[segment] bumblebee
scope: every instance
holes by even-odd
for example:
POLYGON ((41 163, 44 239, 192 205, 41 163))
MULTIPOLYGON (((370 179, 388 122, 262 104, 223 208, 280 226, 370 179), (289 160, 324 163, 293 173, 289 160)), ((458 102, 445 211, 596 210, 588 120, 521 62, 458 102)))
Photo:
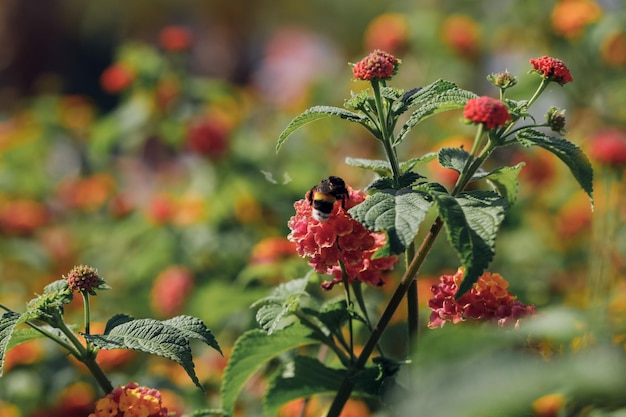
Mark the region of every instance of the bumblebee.
POLYGON ((337 200, 341 200, 342 206, 345 209, 345 201, 350 197, 344 181, 342 178, 335 176, 331 176, 327 179, 323 179, 317 186, 312 187, 308 195, 308 200, 312 208, 312 217, 318 221, 323 222, 327 221, 337 200))

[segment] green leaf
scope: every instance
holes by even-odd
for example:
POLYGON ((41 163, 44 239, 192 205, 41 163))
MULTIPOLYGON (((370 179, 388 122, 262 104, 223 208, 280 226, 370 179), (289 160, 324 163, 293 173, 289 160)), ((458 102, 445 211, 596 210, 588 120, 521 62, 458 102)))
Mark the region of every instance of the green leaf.
POLYGON ((438 161, 442 167, 455 170, 456 172, 461 173, 470 157, 470 153, 461 148, 450 148, 446 147, 440 149, 437 155, 438 157, 438 161))
POLYGON ((374 194, 358 205, 349 210, 350 214, 367 228, 373 231, 382 231, 386 232, 391 253, 396 254, 402 253, 408 245, 412 242, 416 235, 420 224, 424 219, 432 203, 430 199, 425 193, 408 189, 397 190, 387 189, 374 194))
POLYGON ((362 124, 366 124, 368 120, 365 116, 341 108, 328 106, 316 106, 308 109, 293 119, 283 131, 280 135, 276 148, 277 153, 285 141, 292 133, 304 125, 320 119, 333 116, 337 116, 348 121, 357 122, 362 124))
POLYGON ((367 188, 369 190, 376 190, 395 189, 399 190, 401 189, 410 188, 417 183, 417 181, 425 177, 415 172, 409 171, 401 174, 398 180, 398 185, 394 184, 393 178, 389 177, 383 177, 376 180, 370 184, 367 188))
POLYGON ((10 311, 3 314, 0 318, 0 376, 2 376, 3 371, 4 361, 6 354, 10 349, 9 345, 14 333, 16 326, 20 324, 22 320, 22 315, 15 312, 10 311))
POLYGON ((291 322, 285 322, 285 318, 290 315, 299 304, 302 297, 307 297, 310 295, 305 291, 308 283, 308 276, 281 284, 273 290, 271 295, 259 300, 252 305, 251 308, 259 308, 256 315, 256 319, 259 325, 270 334, 291 322))
POLYGON ((394 145, 401 143, 412 128, 420 122, 431 116, 445 111, 463 108, 469 99, 476 97, 475 93, 458 88, 454 83, 440 79, 418 91, 409 98, 406 103, 407 107, 418 106, 402 127, 396 138, 394 145))
POLYGON ((519 173, 524 165, 523 161, 514 166, 510 167, 507 166, 496 169, 488 173, 485 177, 487 181, 493 188, 499 194, 507 199, 509 206, 512 206, 515 202, 517 198, 519 182, 519 173))
POLYGON ((232 415, 238 395, 248 379, 262 367, 265 363, 286 351, 302 346, 319 342, 311 336, 312 330, 302 325, 296 324, 275 332, 270 335, 264 331, 256 329, 244 333, 236 342, 224 373, 221 389, 221 395, 222 407, 228 415, 232 415))
POLYGON ((417 158, 413 158, 407 161, 400 162, 400 170, 404 173, 412 170, 415 166, 427 163, 437 158, 437 153, 433 152, 426 153, 422 156, 417 158))
POLYGON ((365 169, 371 170, 382 176, 392 176, 391 167, 388 161, 381 160, 374 160, 359 158, 346 157, 345 162, 347 165, 365 169))
POLYGON ((451 196, 440 186, 431 183, 429 193, 434 199, 440 214, 446 226, 448 240, 457 253, 465 270, 465 275, 456 296, 459 297, 470 289, 490 263, 495 253, 495 237, 504 217, 508 204, 506 199, 494 192, 488 191, 473 191, 459 194, 455 197, 451 196))
POLYGON ((195 373, 190 344, 190 339, 199 339, 219 350, 218 344, 205 333, 209 330, 200 325, 200 320, 187 316, 180 316, 163 322, 152 319, 129 320, 131 316, 123 315, 116 315, 106 325, 107 332, 101 335, 94 334, 82 335, 100 349, 110 350, 115 349, 130 349, 163 357, 174 361, 181 365, 195 384, 204 391, 195 373))
POLYGON ((593 209, 593 169, 589 160, 582 150, 579 147, 565 139, 558 137, 549 136, 533 129, 524 129, 517 133, 516 138, 522 145, 527 147, 534 146, 539 146, 553 153, 565 163, 582 188, 589 197, 593 209))
POLYGON ((344 297, 328 300, 317 310, 308 307, 303 309, 305 313, 310 314, 316 317, 331 331, 335 333, 341 330, 343 325, 350 318, 350 314, 348 310, 347 302, 344 297))
POLYGON ((221 349, 211 330, 207 328, 204 322, 198 318, 186 315, 181 315, 161 322, 165 325, 175 327, 188 339, 194 339, 199 340, 221 353, 222 353, 221 349))
POLYGON ((346 374, 346 370, 329 368, 314 358, 303 356, 296 356, 293 361, 286 366, 282 373, 272 380, 264 398, 263 405, 265 416, 277 416, 280 407, 284 404, 294 399, 308 397, 319 394, 329 394, 337 391, 346 374))

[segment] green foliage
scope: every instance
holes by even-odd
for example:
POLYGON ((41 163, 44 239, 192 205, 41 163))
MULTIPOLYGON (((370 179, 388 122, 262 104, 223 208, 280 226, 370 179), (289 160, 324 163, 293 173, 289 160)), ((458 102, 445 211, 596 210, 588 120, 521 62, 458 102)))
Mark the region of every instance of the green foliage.
POLYGON ((191 350, 190 342, 193 338, 199 340, 221 352, 220 348, 212 334, 200 320, 189 316, 178 316, 166 321, 159 321, 152 319, 135 319, 123 314, 118 314, 110 319, 103 334, 85 334, 84 337, 98 348, 107 350, 116 349, 130 349, 163 357, 174 361, 183 367, 196 386, 204 390, 195 373, 191 350))
POLYGON ((267 362, 285 352, 301 346, 318 343, 316 339, 312 337, 312 329, 295 324, 289 327, 275 331, 271 334, 261 330, 250 330, 243 334, 236 342, 224 374, 221 389, 222 408, 226 411, 227 415, 232 415, 237 397, 247 380, 264 366, 267 362))
POLYGON ((23 321, 22 315, 14 312, 5 312, 0 319, 0 376, 2 376, 6 354, 10 349, 10 343, 16 327, 23 321))
POLYGON ((250 308, 258 308, 256 318, 259 325, 270 334, 277 330, 290 324, 292 322, 285 320, 289 314, 299 307, 301 298, 310 296, 306 291, 306 287, 308 283, 308 278, 306 277, 287 282, 281 284, 275 288, 270 296, 263 298, 254 303, 250 308))
POLYGON ((396 254, 402 253, 413 241, 421 223, 424 219, 432 203, 427 194, 410 189, 385 189, 378 192, 350 210, 350 214, 370 230, 386 232, 391 253, 396 254))
POLYGON ((483 176, 497 193, 506 198, 509 206, 513 205, 517 199, 519 183, 519 174, 525 163, 521 162, 516 165, 511 167, 501 167, 490 172, 483 176))
POLYGON ((428 188, 428 192, 432 196, 446 227, 448 240, 457 253, 465 270, 464 278, 457 292, 457 298, 469 290, 482 274, 491 261, 495 253, 495 241, 497 232, 508 207, 507 199, 494 192, 486 191, 473 191, 461 193, 454 197, 448 194, 446 190, 441 187, 431 184, 428 188))
POLYGON ((593 206, 593 169, 589 160, 582 150, 574 144, 562 138, 547 135, 534 129, 523 129, 514 138, 526 147, 534 146, 538 146, 551 152, 564 162, 580 185, 589 197, 593 206))
POLYGON ((356 113, 340 108, 328 106, 315 106, 307 110, 292 120, 280 135, 276 148, 277 153, 285 141, 294 131, 307 124, 317 120, 333 116, 336 116, 346 120, 363 124, 367 123, 367 118, 356 113))
POLYGON ((393 146, 397 145, 403 141, 407 135, 417 124, 431 116, 449 110, 462 109, 469 99, 476 97, 475 93, 458 88, 454 83, 440 79, 427 86, 422 89, 418 90, 407 99, 405 103, 396 110, 396 114, 414 106, 417 108, 403 125, 396 137, 393 146))

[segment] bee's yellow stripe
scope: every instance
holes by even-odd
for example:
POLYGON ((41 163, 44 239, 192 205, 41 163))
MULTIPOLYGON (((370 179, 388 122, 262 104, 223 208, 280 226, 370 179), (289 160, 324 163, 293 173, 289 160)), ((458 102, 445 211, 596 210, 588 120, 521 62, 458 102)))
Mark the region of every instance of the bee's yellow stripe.
POLYGON ((320 201, 325 201, 330 203, 334 203, 337 199, 335 197, 329 194, 318 192, 314 192, 313 199, 314 200, 320 201))

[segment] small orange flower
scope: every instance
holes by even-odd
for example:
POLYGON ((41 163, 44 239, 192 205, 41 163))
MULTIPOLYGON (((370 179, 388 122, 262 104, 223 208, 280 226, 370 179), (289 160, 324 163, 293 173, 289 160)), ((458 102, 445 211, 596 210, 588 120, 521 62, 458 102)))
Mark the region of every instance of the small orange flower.
POLYGON ((42 204, 34 200, 20 199, 18 200, 0 201, 0 231, 9 235, 24 236, 30 235, 40 227, 48 223, 49 215, 47 208, 42 204))
POLYGON ((463 58, 470 60, 476 59, 479 56, 481 39, 479 26, 475 20, 468 16, 458 14, 447 17, 444 21, 441 28, 441 34, 443 43, 449 47, 458 55, 463 58))
POLYGON ((559 413, 563 408, 565 404, 565 397, 561 394, 550 394, 541 397, 534 401, 532 404, 533 415, 536 417, 557 417, 559 413))
POLYGON ((552 25, 555 32, 560 35, 567 38, 575 38, 580 36, 583 32, 585 27, 599 20, 602 15, 602 9, 594 0, 560 0, 554 7, 551 14, 552 25))
POLYGON ((366 28, 364 41, 366 50, 372 50, 379 49, 395 53, 402 52, 405 48, 409 39, 409 26, 406 16, 398 13, 385 13, 372 20, 366 28))
POLYGON ((116 388, 110 393, 96 402, 95 412, 88 415, 88 417, 168 417, 168 410, 162 405, 161 394, 158 390, 138 386, 138 384, 132 382, 125 386, 120 386, 116 388))
POLYGON ((161 316, 170 316, 181 313, 182 308, 194 287, 194 278, 192 273, 188 268, 179 265, 175 265, 169 267, 160 273, 155 280, 151 293, 151 304, 154 311, 161 316))
POLYGON ((604 63, 611 67, 621 67, 626 66, 626 31, 618 30, 619 31, 614 31, 608 34, 603 40, 600 47, 601 58, 604 63))

